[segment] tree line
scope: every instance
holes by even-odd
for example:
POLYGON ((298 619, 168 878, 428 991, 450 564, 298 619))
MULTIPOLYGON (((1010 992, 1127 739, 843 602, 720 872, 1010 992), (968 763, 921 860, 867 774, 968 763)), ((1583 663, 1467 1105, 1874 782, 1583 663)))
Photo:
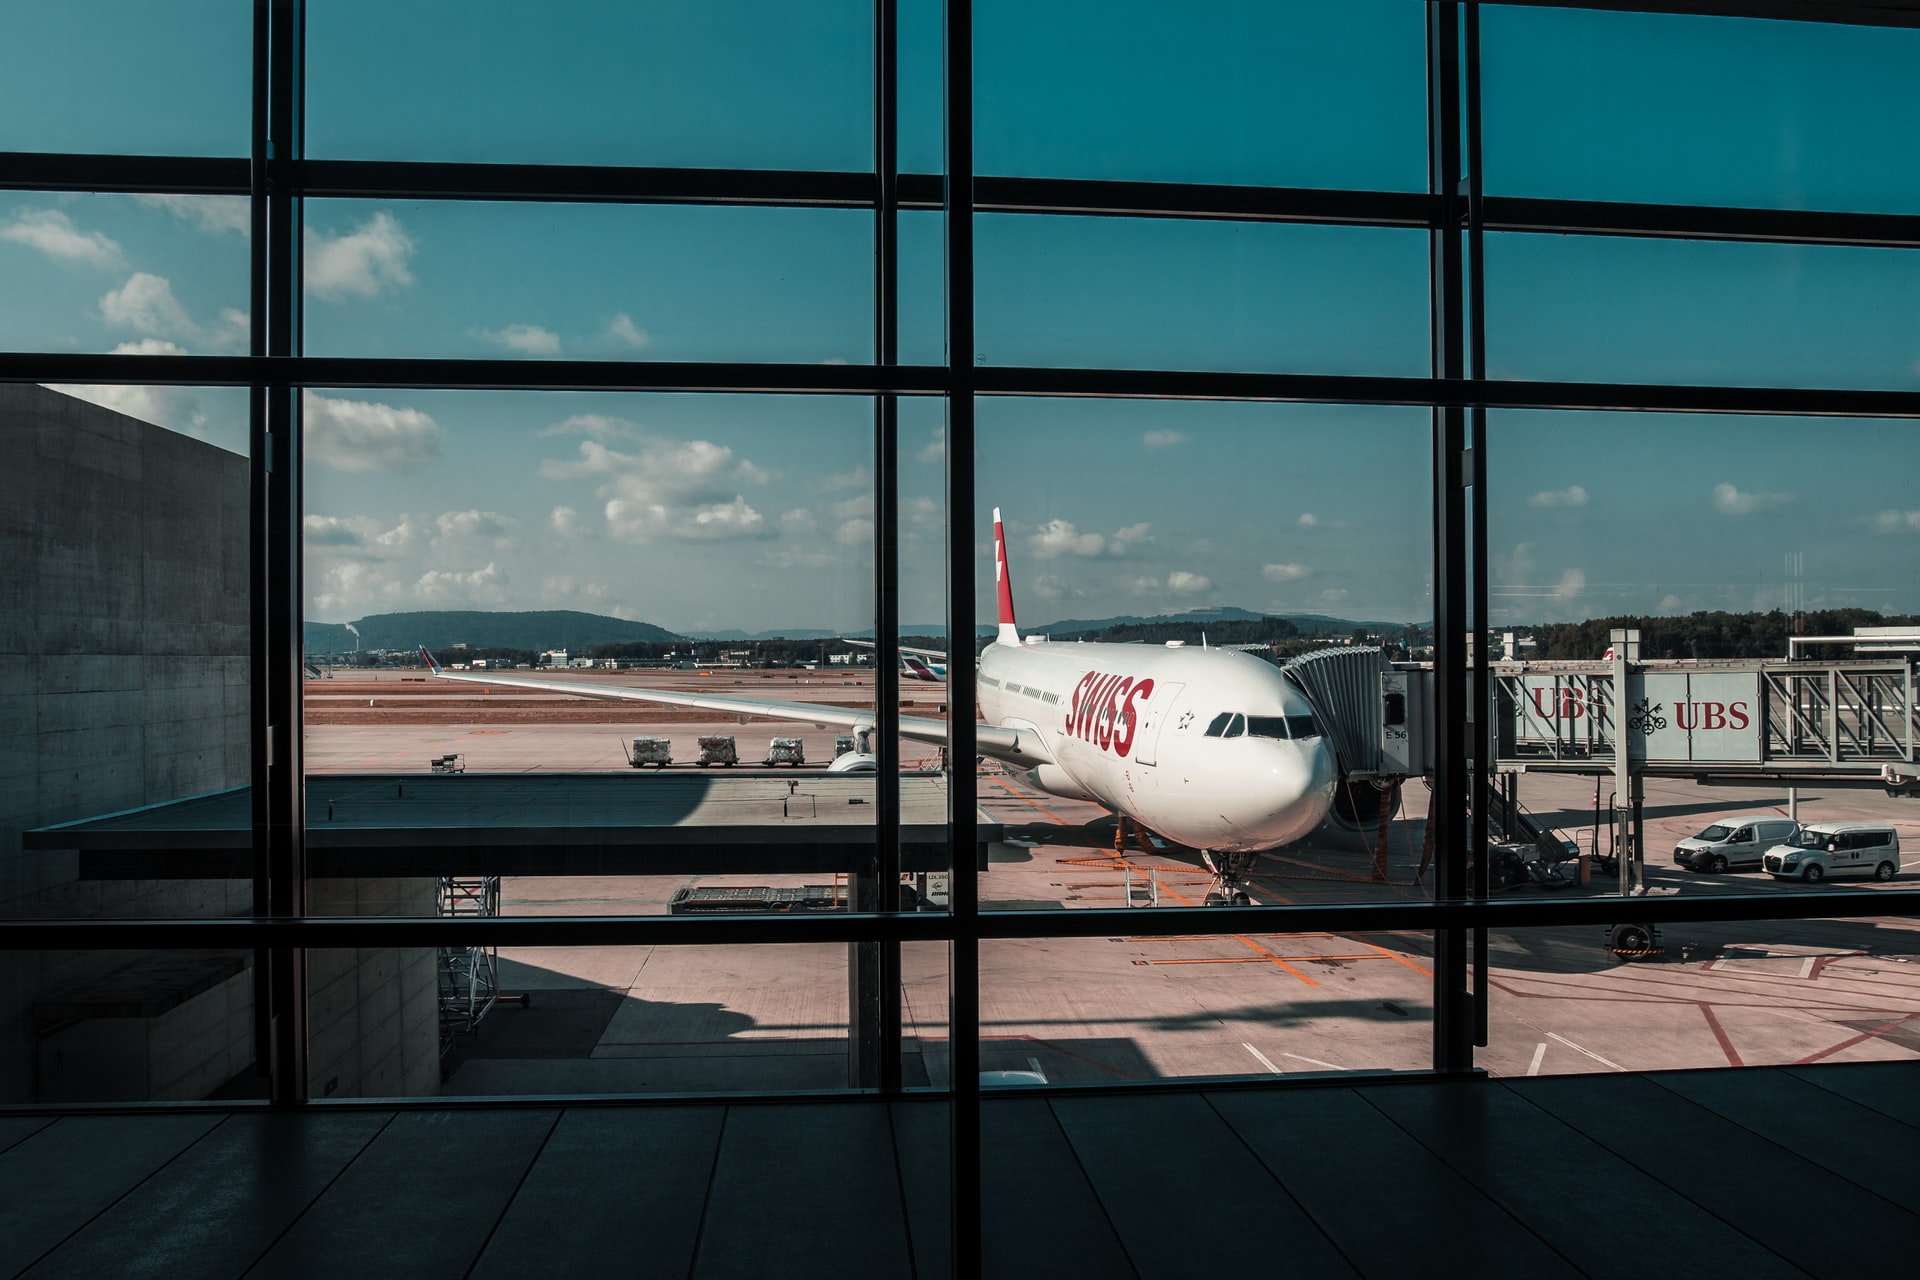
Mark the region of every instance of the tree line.
MULTIPOLYGON (((1647 660, 1785 658, 1790 635, 1850 635, 1855 627, 1917 625, 1920 619, 1914 615, 1885 615, 1873 610, 1846 608, 1789 614, 1781 610, 1741 613, 1701 611, 1680 617, 1607 617, 1575 623, 1539 624, 1530 629, 1537 646, 1529 656, 1540 659, 1592 660, 1600 658, 1610 645, 1609 634, 1613 629, 1637 627, 1641 632, 1640 656, 1647 660)), ((1853 656, 1851 645, 1822 645, 1806 650, 1809 657, 1838 659, 1853 656)))

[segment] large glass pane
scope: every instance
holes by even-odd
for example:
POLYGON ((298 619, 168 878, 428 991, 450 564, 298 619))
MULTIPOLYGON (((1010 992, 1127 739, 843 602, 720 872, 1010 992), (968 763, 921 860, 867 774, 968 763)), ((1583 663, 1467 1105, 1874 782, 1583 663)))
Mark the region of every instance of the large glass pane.
POLYGON ((1176 220, 988 215, 978 217, 977 345, 982 364, 1419 375, 1428 369, 1426 308, 1427 246, 1420 233, 1381 229, 1176 220))
MULTIPOLYGON (((1497 1076, 1573 1074, 1896 1060, 1910 1062, 1920 1044, 1912 1025, 1920 997, 1913 966, 1920 957, 1920 935, 1910 919, 1878 918, 1667 924, 1656 929, 1646 949, 1623 954, 1609 948, 1604 929, 1518 929, 1491 934, 1492 982, 1488 1045, 1477 1054, 1476 1063, 1497 1076)), ((1686 1076, 1664 1082, 1686 1093, 1686 1076)))
POLYGON ((1486 237, 1488 372, 1494 378, 1658 383, 1912 389, 1920 385, 1914 354, 1920 347, 1920 255, 1905 250, 1706 242, 1629 238, 1505 234, 1486 237))
POLYGON ((859 211, 516 203, 308 201, 304 272, 306 352, 315 355, 836 362, 872 360, 872 215, 859 211))
POLYGON ((845 945, 788 945, 320 950, 310 953, 311 1031, 310 1069, 314 1098, 772 1092, 847 1088, 851 1077, 845 945))
POLYGON ((250 64, 253 6, 245 0, 184 0, 160 6, 141 0, 80 0, 58 4, 5 0, 0 13, 0 151, 79 152, 152 155, 245 156, 249 151, 252 81, 250 64))
POLYGON ((980 173, 1052 177, 1411 190, 1424 188, 1424 20, 1419 7, 1379 2, 1310 7, 1240 2, 1193 7, 1148 0, 1120 5, 1077 2, 1038 7, 1003 2, 980 4, 975 11, 976 169, 980 173))
POLYGON ((872 15, 871 4, 795 5, 759 0, 690 5, 637 5, 601 0, 542 10, 504 0, 475 0, 452 11, 436 6, 329 0, 311 6, 307 17, 306 142, 308 154, 324 158, 848 170, 872 168, 872 15))
MULTIPOLYGON (((1424 899, 1433 883, 1424 788, 1431 627, 1427 413, 1411 409, 997 398, 979 404, 976 472, 983 539, 996 506, 1006 534, 1006 581, 1023 645, 995 641, 980 658, 979 693, 986 725, 1036 738, 1027 751, 985 750, 981 807, 1004 826, 979 889, 987 908, 1206 906, 1228 899, 1265 903, 1424 899)), ((984 636, 997 626, 996 574, 982 567, 974 613, 984 636)))
POLYGON ((249 345, 249 204, 245 198, 174 195, 117 195, 10 192, 0 198, 0 350, 153 354, 245 354, 249 345))
MULTIPOLYGON (((10 551, 0 593, 0 917, 215 917, 246 913, 251 902, 250 818, 244 789, 250 779, 249 479, 244 392, 198 388, 6 386, 0 388, 0 521, 10 551), (201 816, 204 836, 180 831, 188 810, 201 816)), ((251 1061, 251 979, 245 959, 210 953, 149 955, 0 952, 0 1099, 7 1101, 197 1099, 224 1085, 251 1061)))
MULTIPOLYGON (((7 951, 0 960, 8 979, 4 1101, 9 1105, 35 1103, 52 1105, 229 1102, 264 1096, 264 1078, 255 1074, 254 970, 251 952, 215 950, 156 952, 96 950, 53 952, 7 951)), ((219 1117, 207 1115, 209 1128, 219 1117)))
POLYGON ((1490 5, 1481 10, 1487 188, 1490 194, 1628 201, 1907 213, 1920 212, 1920 136, 1910 126, 1920 108, 1920 85, 1911 72, 1920 51, 1920 31, 1902 28, 1616 12, 1535 5, 1490 5))
POLYGON ((1348 1071, 1425 1069, 1432 1057, 1432 942, 1426 935, 1261 933, 1218 936, 1128 937, 987 943, 981 951, 981 1063, 993 1085, 1112 1084, 1189 1077, 1298 1075, 1348 1071))
POLYGON ((1489 595, 1497 685, 1493 712, 1504 790, 1547 831, 1604 861, 1609 889, 1690 894, 1771 887, 1770 868, 1801 889, 1817 877, 1876 872, 1883 846, 1919 834, 1900 804, 1877 794, 1888 777, 1919 776, 1910 661, 1920 649, 1920 584, 1912 552, 1919 525, 1903 471, 1861 463, 1906 451, 1911 423, 1640 414, 1496 413, 1489 415, 1489 595), (1639 863, 1612 863, 1624 851, 1639 851, 1639 863))

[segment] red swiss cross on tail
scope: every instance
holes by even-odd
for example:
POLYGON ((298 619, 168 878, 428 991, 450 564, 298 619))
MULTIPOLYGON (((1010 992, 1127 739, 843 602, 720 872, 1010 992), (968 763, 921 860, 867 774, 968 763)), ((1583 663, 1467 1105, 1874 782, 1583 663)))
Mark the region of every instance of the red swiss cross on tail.
POLYGON ((1015 621, 1007 562, 1004 535, 1000 509, 995 508, 993 513, 998 603, 998 631, 995 642, 1006 645, 1019 645, 1020 638, 1015 621))

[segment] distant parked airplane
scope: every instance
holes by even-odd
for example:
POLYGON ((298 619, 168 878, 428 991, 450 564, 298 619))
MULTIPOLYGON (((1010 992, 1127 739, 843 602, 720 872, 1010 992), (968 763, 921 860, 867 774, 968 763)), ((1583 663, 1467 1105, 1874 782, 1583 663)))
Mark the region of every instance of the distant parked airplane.
MULTIPOLYGON (((902 675, 906 678, 919 681, 945 683, 948 673, 947 655, 943 651, 905 646, 899 646, 902 675)), ((859 647, 871 649, 878 647, 875 642, 858 639, 846 638, 842 642, 859 647)))

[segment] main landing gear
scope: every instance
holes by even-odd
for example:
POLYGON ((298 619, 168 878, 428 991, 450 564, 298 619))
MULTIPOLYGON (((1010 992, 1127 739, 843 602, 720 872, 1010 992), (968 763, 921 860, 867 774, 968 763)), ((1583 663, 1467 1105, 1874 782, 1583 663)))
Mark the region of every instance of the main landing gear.
POLYGON ((1204 900, 1205 906, 1251 906, 1254 902, 1245 887, 1244 880, 1258 855, 1253 853, 1228 853, 1202 850, 1201 855, 1206 866, 1213 876, 1213 883, 1204 900))

